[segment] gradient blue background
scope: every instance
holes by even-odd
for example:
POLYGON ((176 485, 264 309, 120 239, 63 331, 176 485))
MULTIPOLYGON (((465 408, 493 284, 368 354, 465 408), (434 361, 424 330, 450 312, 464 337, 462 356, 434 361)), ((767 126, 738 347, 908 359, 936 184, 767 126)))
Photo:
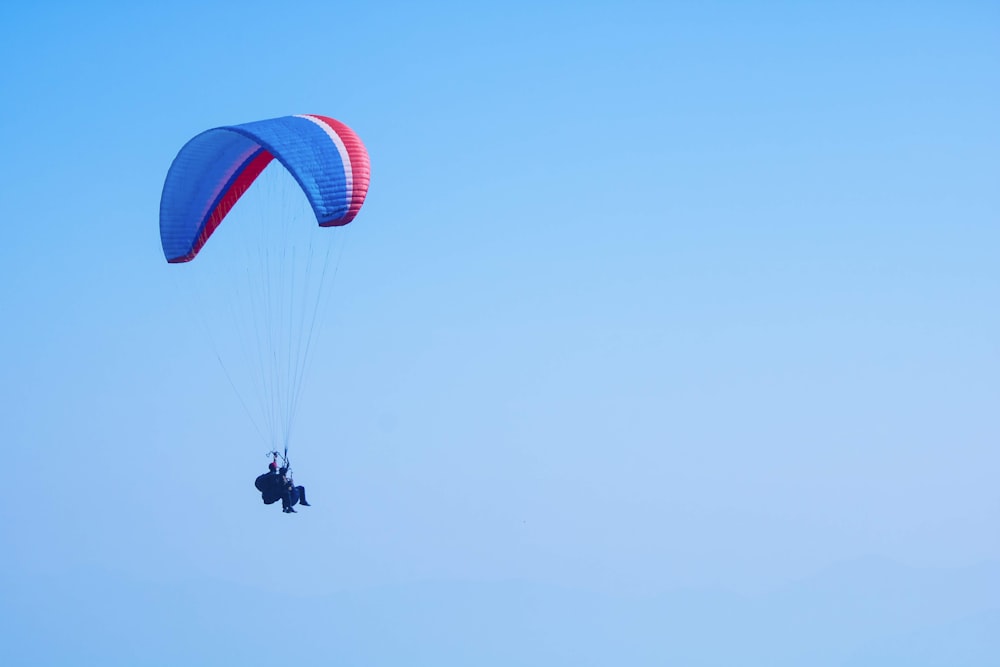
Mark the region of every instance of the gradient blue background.
POLYGON ((858 2, 299 3, 6 3, 0 11, 1 402, 6 481, 0 560, 0 639, 4 665, 593 665, 1000 665, 1000 314, 1000 9, 994 2, 858 2), (317 355, 297 426, 296 467, 316 505, 291 518, 261 504, 249 485, 266 460, 216 361, 194 333, 160 250, 156 215, 163 178, 180 145, 205 128, 289 114, 321 112, 351 124, 370 149, 374 179, 337 277, 335 323, 317 355))

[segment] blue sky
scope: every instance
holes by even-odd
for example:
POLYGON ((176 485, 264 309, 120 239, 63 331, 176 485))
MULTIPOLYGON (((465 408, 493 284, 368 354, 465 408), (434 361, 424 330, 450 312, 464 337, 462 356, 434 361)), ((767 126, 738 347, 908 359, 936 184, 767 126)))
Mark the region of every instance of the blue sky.
POLYGON ((999 449, 1000 221, 1000 11, 992 2, 887 2, 364 4, 182 3, 152 9, 116 3, 10 5, 0 9, 1 216, 4 221, 0 397, 11 482, 0 561, 0 639, 15 664, 266 664, 287 655, 301 665, 662 665, 992 665, 1000 661, 999 449), (365 140, 374 169, 368 201, 347 230, 323 338, 315 349, 292 443, 297 473, 315 505, 290 518, 260 503, 250 484, 266 463, 264 447, 197 327, 158 239, 158 198, 169 163, 186 140, 204 129, 293 113, 319 113, 342 119, 365 140))

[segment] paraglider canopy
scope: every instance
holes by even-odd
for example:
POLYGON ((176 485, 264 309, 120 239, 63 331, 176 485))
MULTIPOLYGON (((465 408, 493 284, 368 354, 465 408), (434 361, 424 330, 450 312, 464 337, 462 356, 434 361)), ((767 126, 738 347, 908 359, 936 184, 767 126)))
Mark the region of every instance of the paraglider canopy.
POLYGON ((332 118, 315 115, 296 115, 212 129, 195 136, 181 149, 169 169, 160 203, 160 233, 163 250, 168 263, 180 263, 192 260, 236 203, 270 162, 276 158, 295 179, 305 194, 320 226, 340 226, 351 222, 359 212, 368 190, 370 167, 367 151, 358 136, 347 126, 332 118))

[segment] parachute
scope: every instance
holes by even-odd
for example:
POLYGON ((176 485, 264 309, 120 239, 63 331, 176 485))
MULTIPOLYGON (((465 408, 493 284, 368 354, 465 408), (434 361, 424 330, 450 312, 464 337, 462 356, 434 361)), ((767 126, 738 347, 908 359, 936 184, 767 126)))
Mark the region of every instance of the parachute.
POLYGON ((277 158, 298 182, 312 207, 320 226, 340 226, 350 223, 360 210, 368 190, 370 171, 368 154, 362 142, 349 127, 331 118, 313 115, 298 115, 212 129, 196 136, 183 147, 171 166, 166 179, 160 204, 160 231, 163 250, 168 263, 180 263, 192 260, 236 203, 273 159, 277 158))
POLYGON ((295 115, 211 129, 195 136, 182 147, 168 170, 160 202, 160 240, 167 263, 183 265, 192 280, 183 288, 194 311, 199 311, 223 369, 269 450, 287 449, 316 328, 336 265, 331 272, 332 243, 298 219, 293 200, 305 200, 319 227, 343 227, 356 218, 365 200, 370 180, 369 156, 363 142, 348 126, 330 117, 315 115, 295 115), (276 194, 271 178, 288 185, 276 194), (249 248, 233 253, 239 243, 249 248), (257 217, 259 229, 249 221, 257 217))

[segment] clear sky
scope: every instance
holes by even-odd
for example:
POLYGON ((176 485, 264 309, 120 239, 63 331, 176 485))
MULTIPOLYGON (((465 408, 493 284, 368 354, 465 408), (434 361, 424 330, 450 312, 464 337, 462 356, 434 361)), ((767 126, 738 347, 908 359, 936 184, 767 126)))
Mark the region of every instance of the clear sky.
POLYGON ((8 475, 0 565, 0 643, 4 665, 415 665, 948 665, 1000 665, 1000 73, 1000 7, 994 2, 859 2, 162 3, 5 3, 0 10, 0 202, 1 424, 8 475), (265 448, 205 340, 158 242, 158 205, 166 170, 183 143, 204 129, 295 113, 319 113, 346 121, 367 144, 374 172, 366 206, 348 229, 324 331, 313 355, 292 443, 297 476, 314 504, 291 517, 262 504, 251 483, 266 465, 265 448))

